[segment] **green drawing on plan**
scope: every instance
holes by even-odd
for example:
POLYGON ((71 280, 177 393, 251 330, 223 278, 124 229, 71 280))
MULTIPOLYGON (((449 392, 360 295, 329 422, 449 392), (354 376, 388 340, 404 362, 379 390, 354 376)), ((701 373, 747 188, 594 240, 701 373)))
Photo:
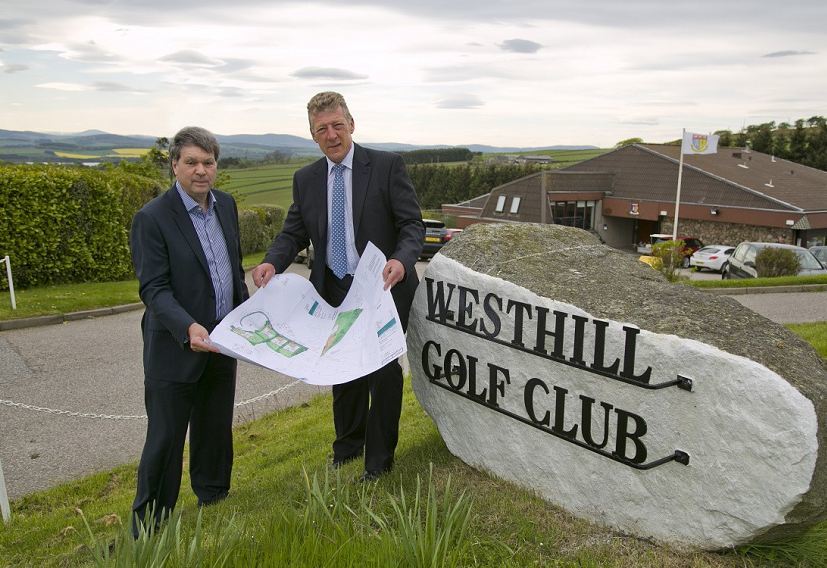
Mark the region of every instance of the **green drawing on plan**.
POLYGON ((361 307, 356 309, 339 313, 335 321, 333 330, 331 334, 328 338, 322 351, 322 356, 338 343, 339 343, 358 318, 362 311, 361 307))
POLYGON ((242 317, 239 321, 240 327, 230 326, 231 331, 242 337, 255 346, 263 343, 275 352, 286 357, 292 357, 306 351, 307 347, 300 344, 277 332, 273 327, 266 314, 262 312, 253 312, 242 317))

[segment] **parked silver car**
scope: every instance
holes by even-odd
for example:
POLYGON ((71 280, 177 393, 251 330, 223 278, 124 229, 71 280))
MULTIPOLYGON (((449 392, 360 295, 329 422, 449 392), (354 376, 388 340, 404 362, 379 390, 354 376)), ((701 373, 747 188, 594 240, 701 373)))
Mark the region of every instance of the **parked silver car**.
POLYGON ((755 266, 755 259, 759 251, 768 247, 789 249, 799 257, 800 266, 798 275, 827 274, 827 271, 811 252, 802 247, 779 243, 743 242, 736 247, 735 251, 730 257, 728 265, 722 275, 722 279, 733 279, 754 278, 758 276, 755 266))
POLYGON ((813 246, 808 249, 821 263, 821 264, 827 268, 827 246, 813 246))

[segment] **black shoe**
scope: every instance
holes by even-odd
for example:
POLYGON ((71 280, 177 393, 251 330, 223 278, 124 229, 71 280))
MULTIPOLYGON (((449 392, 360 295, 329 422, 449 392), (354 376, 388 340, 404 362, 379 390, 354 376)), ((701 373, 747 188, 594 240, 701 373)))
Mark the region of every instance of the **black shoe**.
POLYGON ((389 472, 391 469, 385 469, 383 470, 365 470, 359 478, 359 482, 371 482, 376 481, 383 475, 389 472))
POLYGON ((342 467, 348 463, 361 457, 362 453, 342 458, 334 458, 330 466, 334 469, 338 469, 342 467))
POLYGON ((205 500, 199 499, 197 504, 199 508, 211 506, 216 504, 224 500, 228 497, 228 493, 224 492, 212 498, 205 500))

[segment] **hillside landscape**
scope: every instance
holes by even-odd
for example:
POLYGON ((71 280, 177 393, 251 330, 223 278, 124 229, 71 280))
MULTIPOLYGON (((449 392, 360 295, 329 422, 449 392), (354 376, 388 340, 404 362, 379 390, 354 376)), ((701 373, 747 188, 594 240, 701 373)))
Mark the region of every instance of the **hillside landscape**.
MULTIPOLYGON (((77 133, 56 133, 0 130, 0 161, 16 163, 39 162, 79 163, 116 162, 126 159, 136 159, 153 146, 157 137, 142 135, 118 135, 96 130, 89 130, 77 133)), ((297 157, 321 156, 317 144, 310 139, 286 134, 247 134, 225 135, 216 134, 221 146, 222 157, 233 157, 254 160, 261 159, 275 151, 297 157)), ((462 146, 474 152, 491 153, 505 152, 520 153, 553 150, 582 149, 593 149, 595 146, 550 146, 538 148, 501 147, 472 144, 462 146)), ((444 145, 415 145, 400 143, 373 143, 367 142, 363 145, 378 149, 397 152, 428 148, 448 148, 444 145)))

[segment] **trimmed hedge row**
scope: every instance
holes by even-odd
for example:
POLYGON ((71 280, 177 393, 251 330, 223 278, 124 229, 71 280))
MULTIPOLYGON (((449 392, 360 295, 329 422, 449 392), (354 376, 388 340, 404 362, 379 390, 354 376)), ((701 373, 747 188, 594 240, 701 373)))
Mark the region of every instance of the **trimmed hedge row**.
POLYGON ((114 169, 105 171, 52 165, 0 165, 0 255, 10 255, 15 283, 20 288, 57 283, 117 280, 133 275, 128 244, 128 227, 136 207, 158 193, 160 188, 156 181, 129 175, 114 169))
POLYGON ((276 235, 281 231, 285 217, 285 210, 280 207, 254 207, 252 208, 239 210, 239 230, 243 255, 265 250, 269 247, 276 235))
MULTIPOLYGON (((134 276, 128 241, 129 230, 134 213, 147 202, 167 189, 164 182, 114 168, 105 170, 53 165, 18 165, 0 164, 0 257, 10 255, 15 286, 21 288, 61 283, 94 282, 129 279, 134 276)), ((280 208, 260 208, 250 211, 240 211, 242 244, 245 254, 266 248, 283 223, 284 211, 280 208)), ((3 270, 0 276, 0 289, 8 289, 8 283, 3 270)))

